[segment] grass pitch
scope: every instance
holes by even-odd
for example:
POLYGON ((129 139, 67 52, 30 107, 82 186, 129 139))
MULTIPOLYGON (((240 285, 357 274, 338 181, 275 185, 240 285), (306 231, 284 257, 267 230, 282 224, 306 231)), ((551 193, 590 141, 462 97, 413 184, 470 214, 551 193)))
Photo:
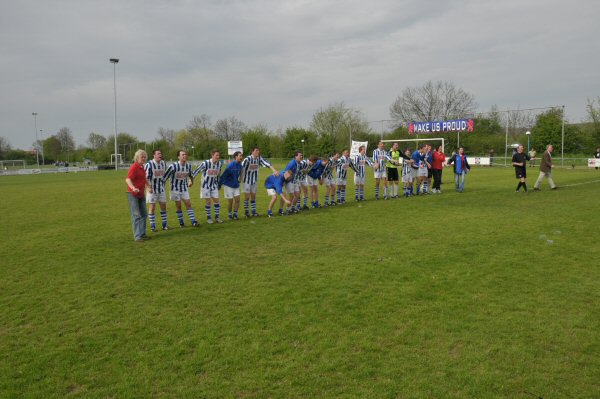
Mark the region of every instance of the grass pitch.
MULTIPOLYGON (((600 224, 600 173, 593 170, 556 170, 554 178, 562 188, 516 195, 512 168, 479 168, 468 175, 465 194, 453 193, 450 169, 444 171, 443 195, 374 202, 372 178, 368 178, 367 202, 309 211, 297 216, 255 219, 155 233, 151 242, 133 243, 123 172, 108 172, 0 177, 0 215, 5 231, 0 249, 0 397, 165 397, 188 398, 254 397, 517 398, 592 398, 600 396, 600 248, 597 237, 600 224)), ((192 190, 197 219, 205 221, 197 184, 192 190)), ((259 213, 266 214, 267 195, 260 189, 258 201, 259 213)), ((169 204, 169 224, 177 227, 173 204, 169 204)), ((530 190, 538 173, 530 169, 530 190)))

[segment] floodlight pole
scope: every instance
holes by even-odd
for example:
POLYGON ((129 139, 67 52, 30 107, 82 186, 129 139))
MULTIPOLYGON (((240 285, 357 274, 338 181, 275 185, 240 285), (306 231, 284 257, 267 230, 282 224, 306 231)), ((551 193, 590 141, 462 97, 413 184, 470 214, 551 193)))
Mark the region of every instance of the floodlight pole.
POLYGON ((529 153, 530 147, 530 137, 531 133, 530 131, 526 131, 527 141, 527 153, 529 153))
POLYGON ((38 168, 40 167, 39 158, 39 145, 38 138, 37 121, 37 117, 38 113, 36 112, 32 112, 32 116, 34 117, 34 122, 35 136, 36 142, 35 140, 35 145, 37 164, 38 168))
POLYGON ((509 118, 509 111, 506 111, 507 119, 506 127, 505 144, 505 155, 504 159, 505 163, 505 167, 507 165, 508 149, 508 139, 509 123, 510 119, 509 118))
POLYGON ((40 129, 40 136, 42 143, 42 165, 45 166, 45 148, 43 136, 43 131, 44 130, 40 129))
POLYGON ((301 139, 302 147, 302 152, 304 156, 304 144, 305 140, 303 139, 301 139))
POLYGON ((561 167, 564 167, 564 135, 565 129, 564 131, 565 123, 565 107, 563 104, 562 109, 562 116, 561 114, 562 122, 561 141, 561 167))
POLYGON ((114 140, 115 150, 115 171, 119 170, 118 169, 118 162, 117 164, 118 159, 117 136, 117 103, 116 80, 116 65, 120 60, 117 58, 112 58, 109 60, 113 65, 113 71, 114 93, 114 124, 115 136, 114 140))

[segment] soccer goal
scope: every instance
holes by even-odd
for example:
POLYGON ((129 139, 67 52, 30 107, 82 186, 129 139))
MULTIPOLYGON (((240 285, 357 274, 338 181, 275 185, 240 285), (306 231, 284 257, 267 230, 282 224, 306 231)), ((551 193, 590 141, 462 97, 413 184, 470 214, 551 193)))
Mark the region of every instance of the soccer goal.
MULTIPOLYGON (((392 142, 392 143, 397 142, 400 144, 402 142, 410 142, 415 143, 416 146, 419 142, 426 142, 441 141, 442 148, 442 152, 446 153, 445 152, 445 139, 443 138, 430 138, 420 139, 414 138, 416 139, 407 139, 385 140, 381 140, 385 143, 392 142)), ((404 150, 401 145, 399 149, 404 150)))
POLYGON ((111 154, 111 165, 114 165, 115 159, 117 163, 117 165, 119 165, 123 164, 123 161, 122 154, 116 154, 116 157, 115 154, 111 154))
POLYGON ((0 170, 13 170, 26 169, 26 161, 24 160, 1 160, 0 163, 0 170))

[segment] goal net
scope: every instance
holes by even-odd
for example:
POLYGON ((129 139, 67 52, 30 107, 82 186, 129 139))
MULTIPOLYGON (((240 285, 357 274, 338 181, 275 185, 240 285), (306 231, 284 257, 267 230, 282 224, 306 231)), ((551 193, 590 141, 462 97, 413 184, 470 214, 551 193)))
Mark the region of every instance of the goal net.
POLYGON ((0 170, 14 170, 25 169, 26 167, 26 161, 24 160, 1 160, 0 163, 0 170))

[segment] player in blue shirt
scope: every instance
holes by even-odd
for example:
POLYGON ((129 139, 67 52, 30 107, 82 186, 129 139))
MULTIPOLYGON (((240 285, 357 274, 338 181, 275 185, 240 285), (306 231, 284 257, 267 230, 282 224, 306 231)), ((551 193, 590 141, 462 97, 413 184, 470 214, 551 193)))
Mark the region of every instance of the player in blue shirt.
POLYGON ((224 196, 228 201, 228 220, 238 220, 238 211, 240 203, 240 180, 242 169, 242 161, 243 155, 239 150, 233 153, 233 159, 227 166, 219 179, 219 186, 223 187, 224 196))
POLYGON ((265 184, 265 188, 267 189, 267 193, 271 198, 268 208, 267 213, 268 217, 272 217, 272 209, 276 201, 278 194, 281 197, 279 214, 283 216, 283 202, 290 206, 292 203, 286 196, 283 192, 283 187, 293 179, 293 173, 291 169, 287 169, 283 173, 276 176, 275 174, 271 175, 266 179, 265 184))
POLYGON ((320 208, 318 192, 318 187, 319 183, 323 184, 320 179, 325 167, 322 161, 315 156, 310 158, 313 163, 312 168, 308 171, 307 176, 307 183, 311 191, 311 208, 320 208))

